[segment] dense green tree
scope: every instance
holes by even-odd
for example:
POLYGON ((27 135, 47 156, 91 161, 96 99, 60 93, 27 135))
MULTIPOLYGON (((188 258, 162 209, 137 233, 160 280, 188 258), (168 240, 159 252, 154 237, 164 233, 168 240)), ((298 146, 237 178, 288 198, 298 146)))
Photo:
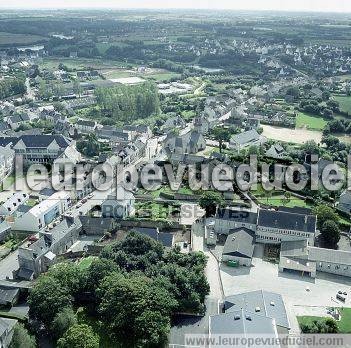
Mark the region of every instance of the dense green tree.
POLYGON ((340 239, 340 231, 337 223, 331 220, 328 220, 324 222, 321 230, 321 234, 325 243, 327 247, 334 248, 336 247, 340 239))
POLYGON ((72 308, 68 307, 63 309, 55 316, 55 317, 52 323, 50 330, 52 334, 55 338, 59 338, 63 336, 66 331, 72 326, 76 324, 77 324, 77 317, 75 313, 72 308))
POLYGON ((94 291, 99 286, 101 282, 105 277, 113 272, 118 272, 119 268, 115 262, 109 259, 103 258, 96 258, 91 264, 88 270, 87 269, 86 279, 87 289, 94 291))
POLYGON ((62 262, 55 265, 50 268, 47 274, 48 277, 55 279, 61 284, 61 287, 69 289, 70 293, 74 296, 79 293, 85 288, 86 278, 85 272, 76 264, 71 262, 62 262))
POLYGON ((92 134, 89 134, 84 138, 77 141, 77 150, 87 157, 91 157, 99 155, 100 151, 100 144, 95 134, 91 133, 92 134))
POLYGON ((36 343, 35 338, 29 334, 26 328, 21 323, 17 323, 15 326, 13 336, 11 341, 10 348, 34 348, 37 346, 36 343))
POLYGON ((145 271, 153 265, 157 264, 162 258, 164 250, 162 244, 142 234, 130 232, 124 240, 111 244, 104 248, 100 257, 112 260, 122 269, 124 269, 128 271, 137 270, 145 271))
POLYGON ((321 334, 326 333, 338 333, 339 331, 337 324, 335 320, 331 318, 326 318, 328 319, 315 320, 311 323, 307 324, 302 324, 301 327, 301 331, 304 333, 317 334, 317 333, 321 334))
POLYGON ((46 326, 49 327, 58 312, 60 312, 63 308, 70 307, 72 302, 72 297, 70 294, 69 288, 63 287, 59 281, 46 275, 42 275, 35 284, 28 297, 28 301, 30 308, 29 312, 31 317, 40 321, 46 326))
POLYGON ((170 328, 170 316, 177 303, 170 293, 165 289, 159 286, 158 283, 140 274, 134 274, 126 276, 115 273, 104 279, 98 290, 98 294, 101 299, 99 310, 101 317, 113 336, 121 340, 126 337, 134 338, 135 342, 145 346, 151 344, 158 344, 165 341, 170 328), (149 324, 146 320, 150 320, 149 324))
POLYGON ((318 205, 314 210, 314 212, 317 216, 317 227, 321 230, 323 226, 326 221, 330 220, 338 224, 339 218, 337 214, 334 209, 326 205, 318 205))
POLYGON ((99 348, 99 338, 93 331, 91 327, 85 324, 76 324, 69 328, 63 336, 63 337, 58 340, 57 347, 60 348, 99 348))
POLYGON ((148 82, 141 84, 132 86, 118 85, 107 88, 98 88, 95 92, 98 103, 106 114, 116 121, 130 122, 136 119, 149 117, 153 114, 159 114, 159 103, 157 86, 154 83, 148 82))
POLYGON ((212 133, 215 139, 218 141, 219 145, 219 151, 222 152, 224 142, 228 142, 230 140, 231 134, 229 130, 225 128, 221 127, 217 127, 212 130, 212 133))
POLYGON ((199 204, 201 208, 205 209, 206 213, 206 216, 214 216, 216 212, 217 207, 224 205, 224 201, 220 193, 211 191, 206 191, 204 192, 203 192, 199 200, 199 204))

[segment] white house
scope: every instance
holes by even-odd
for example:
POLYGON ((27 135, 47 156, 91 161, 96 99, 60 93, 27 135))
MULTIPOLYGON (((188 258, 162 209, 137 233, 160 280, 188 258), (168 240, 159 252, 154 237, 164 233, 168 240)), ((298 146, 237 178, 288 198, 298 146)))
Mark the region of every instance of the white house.
POLYGON ((22 216, 15 220, 13 227, 14 230, 23 230, 33 232, 38 232, 42 230, 49 224, 57 218, 71 206, 71 198, 68 192, 60 191, 55 193, 48 198, 32 208, 22 216))
POLYGON ((0 216, 8 216, 15 212, 19 206, 26 202, 30 196, 26 193, 20 192, 14 192, 12 196, 7 199, 0 207, 0 216))

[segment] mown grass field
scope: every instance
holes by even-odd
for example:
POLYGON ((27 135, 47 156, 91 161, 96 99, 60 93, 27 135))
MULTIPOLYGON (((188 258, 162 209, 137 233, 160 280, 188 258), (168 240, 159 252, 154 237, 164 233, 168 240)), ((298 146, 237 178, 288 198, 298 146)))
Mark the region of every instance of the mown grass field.
POLYGON ((311 130, 323 130, 323 129, 327 123, 328 122, 321 117, 316 116, 312 116, 302 112, 299 112, 296 118, 296 128, 307 128, 311 130))

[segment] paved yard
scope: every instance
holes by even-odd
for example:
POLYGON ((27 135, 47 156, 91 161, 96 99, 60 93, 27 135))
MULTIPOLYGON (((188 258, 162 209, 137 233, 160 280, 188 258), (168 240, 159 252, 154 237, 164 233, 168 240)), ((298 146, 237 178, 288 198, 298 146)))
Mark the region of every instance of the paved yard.
POLYGON ((301 315, 301 312, 308 313, 313 313, 316 309, 314 307, 330 306, 343 307, 351 307, 351 280, 341 277, 323 274, 319 274, 317 279, 310 278, 288 273, 278 273, 278 265, 263 261, 261 258, 262 252, 262 246, 260 245, 255 250, 255 254, 253 260, 253 267, 249 268, 242 267, 238 268, 231 268, 223 264, 221 266, 221 274, 225 296, 250 291, 263 289, 269 291, 280 293, 283 297, 287 309, 290 322, 293 332, 299 331, 296 315, 301 315), (334 299, 338 290, 347 291, 349 294, 345 304, 334 299), (310 291, 305 290, 308 287, 310 291), (301 307, 305 307, 304 311, 301 307), (307 308, 310 307, 311 311, 307 308))

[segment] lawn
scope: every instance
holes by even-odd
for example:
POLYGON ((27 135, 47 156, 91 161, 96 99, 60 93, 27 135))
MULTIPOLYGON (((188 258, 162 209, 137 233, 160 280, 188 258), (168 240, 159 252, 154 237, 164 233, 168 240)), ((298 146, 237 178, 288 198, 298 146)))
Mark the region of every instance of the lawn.
POLYGON ((309 208, 310 206, 303 200, 299 198, 291 196, 289 201, 287 201, 284 195, 278 195, 276 196, 272 196, 267 198, 266 196, 261 196, 257 197, 258 201, 262 204, 266 205, 270 205, 278 207, 278 206, 295 207, 309 208))
POLYGON ((79 263, 79 267, 81 270, 85 270, 89 268, 92 263, 96 258, 95 256, 88 256, 90 257, 83 258, 79 263))
MULTIPOLYGON (((339 332, 344 334, 348 334, 351 333, 351 308, 342 308, 340 309, 341 315, 341 320, 336 322, 339 328, 339 332)), ((297 318, 299 325, 304 324, 310 324, 314 321, 317 320, 317 321, 326 319, 325 317, 311 316, 298 316, 297 318)))
POLYGON ((347 113, 350 115, 351 115, 351 96, 338 96, 334 95, 334 99, 339 102, 340 106, 340 111, 347 113))
POLYGON ((323 130, 327 123, 328 122, 321 117, 308 115, 302 112, 299 112, 296 118, 296 128, 307 128, 310 130, 323 130))

